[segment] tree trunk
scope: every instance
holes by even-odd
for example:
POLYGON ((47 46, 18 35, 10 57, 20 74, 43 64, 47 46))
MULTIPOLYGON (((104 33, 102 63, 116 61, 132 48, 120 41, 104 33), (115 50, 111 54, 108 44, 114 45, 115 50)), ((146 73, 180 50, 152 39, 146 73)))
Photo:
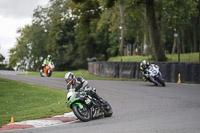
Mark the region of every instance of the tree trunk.
POLYGON ((198 26, 195 20, 193 30, 193 43, 194 43, 193 47, 194 45, 193 49, 194 47, 193 51, 196 52, 197 52, 197 38, 196 40, 197 33, 196 35, 197 31, 197 26, 198 26))
POLYGON ((189 42, 190 48, 190 52, 193 52, 193 41, 192 37, 193 39, 192 33, 190 28, 188 29, 189 37, 189 42))
POLYGON ((123 0, 119 0, 119 4, 120 18, 120 45, 119 50, 120 56, 123 56, 124 54, 124 42, 125 32, 124 17, 123 4, 123 0))
POLYGON ((181 45, 182 51, 182 53, 185 53, 185 40, 184 33, 184 29, 182 27, 181 32, 181 41, 182 47, 181 45))
POLYGON ((142 49, 142 53, 143 55, 147 55, 147 31, 144 32, 144 37, 142 49))
POLYGON ((143 10, 145 10, 144 19, 144 39, 143 37, 144 41, 143 39, 142 53, 144 55, 148 55, 148 48, 150 44, 149 43, 149 38, 148 31, 148 27, 146 13, 146 9, 143 10))
POLYGON ((167 58, 166 57, 163 49, 161 45, 161 40, 160 40, 161 38, 160 33, 158 29, 158 26, 156 21, 154 5, 154 0, 146 0, 146 11, 148 26, 148 28, 150 36, 150 42, 152 45, 153 46, 152 57, 156 62, 161 61, 166 61, 167 58))
POLYGON ((180 38, 177 38, 177 48, 178 60, 179 64, 180 62, 180 52, 181 54, 180 45, 180 38))
POLYGON ((177 40, 174 36, 174 44, 173 45, 172 54, 174 54, 177 47, 177 40))

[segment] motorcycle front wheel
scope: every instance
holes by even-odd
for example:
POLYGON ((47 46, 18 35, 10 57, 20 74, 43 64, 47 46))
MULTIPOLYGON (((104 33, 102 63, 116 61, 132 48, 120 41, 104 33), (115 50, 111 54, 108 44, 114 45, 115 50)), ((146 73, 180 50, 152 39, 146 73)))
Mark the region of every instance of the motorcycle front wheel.
POLYGON ((47 70, 47 76, 50 77, 51 77, 52 73, 52 70, 48 69, 50 70, 47 70))
POLYGON ((113 111, 111 106, 108 102, 104 100, 104 102, 102 103, 104 103, 103 107, 104 111, 104 117, 111 117, 113 113, 113 111))
POLYGON ((40 76, 43 77, 44 77, 41 69, 40 71, 40 76))
POLYGON ((89 109, 87 109, 86 105, 82 104, 83 106, 82 110, 77 104, 73 104, 75 105, 72 105, 72 109, 76 117, 80 120, 84 122, 86 122, 90 120, 91 118, 89 109))

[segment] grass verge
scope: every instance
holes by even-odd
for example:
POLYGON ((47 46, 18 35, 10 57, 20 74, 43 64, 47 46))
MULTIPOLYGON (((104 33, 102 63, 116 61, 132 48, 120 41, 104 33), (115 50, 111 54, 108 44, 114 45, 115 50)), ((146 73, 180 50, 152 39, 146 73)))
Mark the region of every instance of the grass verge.
MULTIPOLYGON (((88 70, 76 70, 72 71, 69 72, 73 72, 74 73, 76 77, 81 76, 85 79, 88 80, 109 80, 124 81, 138 81, 138 79, 121 78, 112 78, 104 77, 93 75, 88 72, 88 70)), ((54 71, 52 74, 52 77, 60 78, 64 78, 65 73, 68 72, 70 71, 54 71)), ((40 76, 40 73, 38 72, 32 72, 27 74, 29 75, 27 76, 40 76)))
MULTIPOLYGON (((117 57, 113 57, 109 58, 109 60, 107 61, 112 62, 121 62, 119 61, 126 62, 141 62, 142 60, 146 60, 150 62, 153 62, 153 60, 151 60, 151 56, 120 56, 122 57, 118 56, 117 57)), ((189 53, 185 54, 180 54, 180 61, 183 62, 199 62, 199 53, 189 53)), ((178 54, 166 54, 166 55, 168 59, 166 62, 178 62, 178 54)))
POLYGON ((10 123, 10 120, 13 115, 15 122, 26 120, 30 120, 34 119, 50 117, 55 115, 62 114, 66 112, 70 112, 70 109, 66 107, 66 91, 52 88, 44 87, 37 85, 32 85, 24 83, 13 81, 12 80, 0 79, 0 108, 1 106, 0 113, 0 127, 3 125, 10 123))

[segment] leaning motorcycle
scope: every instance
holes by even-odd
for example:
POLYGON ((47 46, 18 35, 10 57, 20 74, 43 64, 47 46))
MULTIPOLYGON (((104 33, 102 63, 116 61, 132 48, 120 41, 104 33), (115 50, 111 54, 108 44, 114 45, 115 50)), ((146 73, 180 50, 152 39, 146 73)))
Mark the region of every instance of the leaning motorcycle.
POLYGON ((86 122, 92 119, 104 116, 105 117, 111 117, 113 112, 112 109, 112 108, 109 103, 105 100, 103 99, 100 101, 94 98, 93 98, 89 95, 88 95, 87 91, 70 91, 72 92, 68 92, 67 96, 67 100, 66 102, 68 107, 70 107, 73 111, 76 117, 80 120, 84 122, 86 122))
POLYGON ((53 63, 54 62, 49 62, 49 64, 44 67, 44 71, 43 72, 41 68, 40 72, 40 76, 43 77, 51 77, 53 70, 54 72, 55 67, 53 63))
POLYGON ((159 70, 159 66, 155 65, 156 64, 151 64, 147 70, 147 74, 144 76, 147 77, 148 80, 156 85, 163 86, 164 88, 165 84, 164 79, 163 80, 162 75, 160 71, 159 70))

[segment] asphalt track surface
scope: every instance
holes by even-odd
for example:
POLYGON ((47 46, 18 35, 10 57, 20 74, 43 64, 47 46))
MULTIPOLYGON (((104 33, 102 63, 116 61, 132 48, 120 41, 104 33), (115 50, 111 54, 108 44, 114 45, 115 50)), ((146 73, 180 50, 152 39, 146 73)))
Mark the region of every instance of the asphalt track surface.
MULTIPOLYGON (((102 97, 108 101, 111 105, 113 109, 113 116, 109 118, 102 118, 86 122, 77 121, 63 124, 61 125, 42 128, 36 128, 19 130, 11 131, 6 131, 6 133, 80 133, 147 133, 200 133, 200 84, 186 84, 166 83, 166 87, 159 87, 155 86, 150 83, 146 82, 122 81, 104 81, 90 80, 89 84, 97 89, 97 93, 102 97)), ((15 80, 32 84, 37 84, 61 89, 65 89, 66 85, 63 78, 45 78, 28 76, 16 75, 12 73, 0 71, 0 78, 3 78, 15 80)))

